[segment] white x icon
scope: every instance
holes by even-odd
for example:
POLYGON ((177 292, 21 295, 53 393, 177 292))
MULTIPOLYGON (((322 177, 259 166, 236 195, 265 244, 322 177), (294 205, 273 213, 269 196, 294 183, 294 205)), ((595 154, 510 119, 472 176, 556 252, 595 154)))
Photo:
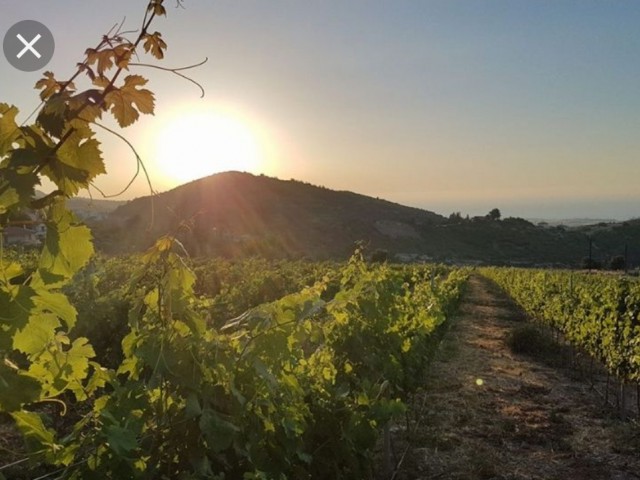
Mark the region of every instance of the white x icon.
POLYGON ((17 38, 26 46, 17 54, 17 58, 21 58, 27 51, 31 51, 38 59, 42 57, 40 54, 33 46, 41 37, 40 33, 36 35, 31 42, 27 42, 21 34, 17 34, 17 38))

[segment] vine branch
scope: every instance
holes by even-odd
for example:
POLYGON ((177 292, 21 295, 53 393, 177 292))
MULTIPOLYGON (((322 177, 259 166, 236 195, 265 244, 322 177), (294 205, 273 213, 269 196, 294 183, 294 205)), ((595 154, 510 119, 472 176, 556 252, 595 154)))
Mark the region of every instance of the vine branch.
POLYGON ((158 65, 143 63, 129 63, 130 66, 144 67, 156 69, 172 73, 192 83, 197 86, 201 90, 201 94, 200 98, 204 98, 205 94, 205 90, 202 85, 193 79, 179 72, 186 70, 198 67, 203 65, 209 60, 206 56, 204 60, 198 63, 184 67, 173 68, 158 66, 158 65))
POLYGON ((152 194, 158 193, 153 188, 151 179, 145 166, 139 154, 134 146, 126 137, 114 130, 98 122, 92 122, 92 124, 100 128, 101 128, 122 140, 131 150, 135 156, 137 165, 136 172, 124 188, 119 192, 115 194, 106 194, 92 182, 91 186, 97 190, 104 198, 115 198, 125 193, 130 187, 138 176, 141 169, 145 176, 147 183, 152 194))

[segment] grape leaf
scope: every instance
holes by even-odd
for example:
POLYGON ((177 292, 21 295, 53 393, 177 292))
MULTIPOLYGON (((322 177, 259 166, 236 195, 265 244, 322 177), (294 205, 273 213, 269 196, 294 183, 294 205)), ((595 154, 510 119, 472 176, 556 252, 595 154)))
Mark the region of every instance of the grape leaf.
POLYGON ((98 141, 91 136, 92 132, 87 128, 83 129, 76 129, 59 148, 54 157, 50 157, 46 166, 42 169, 42 173, 52 180, 63 193, 69 196, 77 194, 80 189, 86 188, 95 177, 106 172, 98 141))
POLYGON ((51 138, 36 124, 20 127, 21 135, 22 149, 27 149, 34 150, 34 154, 38 156, 41 160, 47 157, 55 146, 51 138))
POLYGON ((93 369, 93 373, 87 383, 86 388, 87 393, 91 394, 95 393, 98 389, 103 388, 106 384, 114 379, 114 372, 103 367, 96 362, 89 362, 89 364, 93 369))
POLYGON ((48 347, 55 337, 55 330, 61 326, 60 321, 52 314, 39 313, 36 315, 32 315, 26 325, 13 336, 13 348, 31 356, 39 354, 48 347))
POLYGON ((110 425, 105 428, 105 431, 109 445, 116 454, 121 457, 126 457, 128 453, 135 449, 137 446, 137 441, 135 433, 118 425, 110 425))
POLYGON ((36 121, 44 130, 46 132, 56 137, 60 138, 65 126, 65 114, 67 110, 67 102, 69 98, 68 92, 62 92, 60 93, 56 93, 50 96, 39 113, 36 121))
POLYGON ((100 149, 100 144, 98 140, 93 137, 93 132, 87 127, 86 129, 76 128, 73 133, 62 146, 58 149, 56 157, 62 163, 71 167, 84 170, 87 174, 87 181, 90 181, 97 176, 106 172, 100 149))
POLYGON ((85 72, 91 81, 95 80, 96 76, 95 73, 92 68, 85 63, 78 63, 77 65, 79 73, 80 72, 85 72))
POLYGON ((162 5, 164 0, 153 0, 149 3, 148 10, 153 12, 155 15, 162 16, 166 16, 166 10, 164 6, 162 5))
POLYGON ((93 246, 91 240, 91 231, 85 226, 77 223, 74 214, 64 208, 64 201, 58 200, 51 209, 49 216, 51 220, 47 226, 47 233, 44 246, 39 263, 38 272, 46 285, 70 279, 76 272, 86 264, 93 254, 93 246))
MULTIPOLYGON (((42 312, 49 312, 65 322, 68 328, 71 329, 75 324, 77 316, 77 312, 74 306, 70 303, 68 298, 63 294, 58 292, 54 292, 44 289, 37 289, 38 295, 33 299, 35 306, 39 308, 42 312)), ((35 287, 34 282, 30 286, 35 287)))
POLYGON ((121 44, 114 48, 116 66, 119 68, 128 69, 129 62, 133 51, 131 46, 125 44, 121 44))
POLYGON ((24 435, 29 450, 34 451, 38 451, 52 447, 54 444, 54 435, 53 431, 45 427, 39 414, 33 412, 22 411, 18 412, 12 412, 11 415, 14 419, 18 427, 24 435))
POLYGON ((75 85, 71 82, 60 82, 56 80, 53 73, 49 71, 44 73, 44 77, 36 82, 35 87, 37 89, 43 89, 40 93, 40 97, 43 101, 47 99, 57 92, 61 91, 63 85, 66 85, 66 89, 70 91, 75 90, 75 85))
MULTIPOLYGON (((35 292, 30 286, 22 285, 17 285, 8 291, 0 291, 0 316, 3 326, 9 326, 9 332, 14 330, 23 328, 29 320, 31 310, 35 308, 33 300, 35 292)), ((3 328, 3 335, 0 336, 0 347, 7 349, 6 341, 10 340, 10 336, 5 336, 3 328)))
POLYGON ((41 184, 38 175, 34 173, 34 168, 45 159, 51 148, 39 127, 34 125, 27 127, 21 127, 19 141, 23 146, 11 151, 8 157, 0 163, 0 213, 4 213, 13 207, 27 205, 35 195, 35 185, 41 184))
MULTIPOLYGON (((101 94, 97 89, 89 89, 72 97, 69 102, 69 107, 72 112, 72 117, 76 116, 79 121, 88 123, 93 122, 97 119, 101 118, 102 112, 100 105, 102 101, 101 94)), ((78 122, 72 119, 70 123, 72 127, 78 127, 78 122)))
MULTIPOLYGON (((6 187, 0 194, 0 215, 4 214, 13 206, 14 206, 20 202, 20 197, 17 190, 12 187, 6 187)), ((4 187, 6 183, 2 182, 4 183, 0 183, 0 187, 4 187)), ((0 172, 2 172, 1 168, 0 172)))
POLYGON ((117 54, 113 48, 105 48, 101 50, 90 48, 85 51, 86 58, 86 65, 92 65, 97 63, 97 70, 98 76, 102 76, 104 72, 112 68, 117 54))
POLYGON ((199 423, 200 429, 206 439, 209 446, 214 452, 220 452, 226 449, 233 443, 234 437, 240 430, 237 426, 226 420, 218 413, 211 409, 207 408, 202 411, 199 423))
POLYGON ((130 75, 125 78, 123 87, 115 88, 105 95, 105 103, 111 111, 121 128, 126 127, 134 123, 139 117, 139 112, 146 114, 153 114, 154 110, 154 97, 152 92, 146 89, 138 89, 137 87, 145 85, 147 81, 144 77, 137 75, 130 75))
POLYGON ((12 412, 20 409, 24 403, 31 403, 40 399, 41 389, 39 382, 35 379, 16 370, 5 363, 0 363, 0 411, 8 412, 12 412))
POLYGON ((195 392, 191 392, 187 397, 186 401, 185 410, 185 417, 188 419, 194 418, 198 416, 202 413, 202 409, 199 401, 198 396, 195 392))
POLYGON ((81 337, 73 341, 71 348, 65 354, 65 366, 63 370, 66 378, 69 382, 68 388, 72 390, 79 401, 83 400, 87 398, 82 382, 88 375, 89 367, 89 359, 95 357, 95 352, 93 348, 85 337, 81 337))
POLYGON ((15 278, 24 274, 24 270, 20 264, 16 262, 5 262, 0 257, 0 280, 7 285, 9 285, 10 281, 15 278))
POLYGON ((105 76, 104 75, 100 75, 100 76, 95 77, 92 82, 96 87, 98 87, 104 91, 105 89, 110 88, 111 88, 111 83, 109 79, 105 76))
POLYGON ((0 102, 0 159, 6 155, 12 148, 12 144, 20 137, 20 131, 16 122, 15 118, 19 112, 15 106, 10 106, 0 102))
POLYGON ((152 34, 145 34, 144 39, 144 48, 145 52, 150 53, 156 58, 160 60, 164 58, 164 52, 167 48, 167 45, 161 37, 161 33, 156 31, 152 34))
POLYGON ((71 342, 64 332, 59 331, 55 334, 54 339, 46 349, 36 356, 31 357, 32 362, 28 371, 30 375, 40 380, 43 388, 43 396, 52 397, 58 395, 68 389, 75 393, 77 400, 86 399, 86 394, 83 388, 82 382, 87 376, 89 368, 89 359, 95 356, 94 350, 88 343, 87 339, 82 337, 75 340, 70 347, 64 347, 71 342))

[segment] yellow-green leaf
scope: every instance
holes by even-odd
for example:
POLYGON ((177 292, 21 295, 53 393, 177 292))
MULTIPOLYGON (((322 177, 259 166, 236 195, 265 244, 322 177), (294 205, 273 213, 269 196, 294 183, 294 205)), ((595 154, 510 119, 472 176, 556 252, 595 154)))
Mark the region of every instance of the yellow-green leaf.
POLYGON ((70 303, 68 298, 64 294, 57 292, 53 292, 43 289, 38 289, 38 295, 34 299, 34 303, 41 311, 51 313, 60 319, 64 321, 69 329, 75 325, 77 314, 75 307, 70 303))
POLYGON ((9 262, 5 263, 1 258, 0 261, 0 280, 4 283, 8 285, 11 280, 21 275, 25 272, 22 267, 19 263, 15 262, 9 262))
POLYGON ((54 446, 54 435, 53 431, 45 427, 39 414, 33 412, 21 411, 11 413, 18 427, 22 432, 25 437, 28 446, 31 451, 38 451, 44 449, 48 449, 54 446))
POLYGON ((15 119, 19 111, 15 106, 11 106, 0 102, 0 160, 12 149, 12 144, 20 137, 20 131, 16 122, 15 119))
POLYGON ((11 207, 19 203, 20 199, 18 193, 14 188, 10 187, 6 187, 3 193, 0 194, 0 215, 5 214, 9 209, 11 207))
POLYGON ((33 300, 35 293, 31 287, 26 285, 17 285, 7 291, 0 290, 0 318, 4 327, 9 327, 8 334, 3 333, 0 337, 0 349, 6 349, 10 348, 11 335, 15 330, 23 328, 28 322, 31 310, 35 308, 33 300))
POLYGON ((119 124, 123 128, 132 124, 139 118, 139 113, 149 114, 153 114, 154 110, 154 97, 152 92, 146 89, 137 88, 146 84, 147 80, 143 77, 138 75, 130 75, 125 78, 123 87, 112 89, 105 97, 105 102, 119 124))
POLYGON ((50 285, 69 280, 76 272, 86 264, 93 254, 93 246, 91 240, 91 231, 85 226, 77 223, 74 214, 65 209, 63 200, 58 200, 50 210, 45 244, 40 258, 38 272, 44 283, 50 285))
POLYGON ((30 356, 39 354, 46 349, 53 341, 55 337, 55 330, 61 326, 60 322, 54 314, 39 313, 30 317, 28 323, 13 336, 13 348, 30 356))
POLYGON ((98 175, 106 172, 98 141, 92 137, 92 132, 88 128, 84 129, 76 129, 58 150, 55 156, 50 158, 42 173, 51 179, 64 194, 69 196, 77 194, 80 189, 87 188, 90 182, 98 175))

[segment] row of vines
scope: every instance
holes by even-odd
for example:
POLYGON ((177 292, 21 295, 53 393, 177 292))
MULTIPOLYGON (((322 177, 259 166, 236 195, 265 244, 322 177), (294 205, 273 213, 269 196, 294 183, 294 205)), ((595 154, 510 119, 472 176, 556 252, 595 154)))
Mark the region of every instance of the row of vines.
POLYGON ((482 273, 497 283, 534 318, 560 331, 569 342, 606 366, 609 372, 623 382, 640 382, 640 282, 622 277, 570 272, 496 268, 484 268, 482 273))
MULTIPOLYGON (((195 294, 199 281, 174 240, 164 237, 131 268, 124 297, 132 299, 125 338, 111 336, 108 342, 121 342, 117 368, 105 368, 87 340, 70 332, 70 344, 83 346, 83 356, 71 349, 55 352, 57 330, 30 340, 30 349, 25 352, 17 332, 12 351, 5 353, 4 381, 15 382, 1 395, 4 410, 10 412, 31 447, 33 463, 58 465, 53 471, 64 478, 330 478, 368 476, 372 451, 381 426, 405 410, 403 401, 416 388, 434 344, 433 333, 455 305, 465 273, 434 267, 393 267, 366 264, 358 253, 345 267, 326 269, 324 278, 301 291, 253 308, 216 329, 210 318, 211 297, 195 294), (56 355, 43 370, 38 359, 56 355)), ((84 272, 70 286, 85 283, 84 272)), ((12 263, 14 272, 19 275, 18 262, 12 263)))
MULTIPOLYGON (((0 244, 0 426, 5 434, 7 422, 22 433, 29 455, 0 466, 0 478, 143 479, 286 478, 360 478, 368 474, 372 449, 381 426, 405 409, 403 401, 415 387, 434 343, 434 332, 456 302, 465 273, 425 267, 397 268, 367 265, 358 252, 346 266, 297 267, 300 274, 265 280, 266 287, 252 290, 253 282, 232 282, 233 272, 218 278, 206 265, 193 264, 183 256, 180 243, 168 235, 138 259, 110 260, 106 269, 95 259, 91 233, 67 207, 66 200, 91 187, 96 176, 107 173, 96 131, 104 130, 128 142, 123 135, 101 123, 110 114, 122 130, 155 110, 155 99, 144 76, 131 72, 150 66, 137 61, 146 54, 162 61, 168 43, 150 25, 167 12, 163 0, 149 0, 138 32, 109 32, 92 48, 87 49, 74 74, 62 81, 49 71, 37 82, 41 103, 32 123, 18 123, 19 109, 0 102, 0 229, 25 211, 40 211, 46 219, 46 237, 41 251, 30 258, 16 258, 0 244), (35 189, 45 180, 56 187, 41 198, 35 189)), ((245 276, 261 277, 259 265, 245 276)), ((185 77, 180 68, 164 70, 185 77)))
MULTIPOLYGON (((211 328, 219 328, 228 319, 237 316, 251 308, 264 303, 273 301, 312 285, 325 275, 335 273, 337 267, 329 263, 294 261, 271 261, 255 258, 233 261, 216 258, 198 258, 189 261, 189 265, 195 275, 194 294, 197 299, 198 313, 204 317, 211 328)), ((98 255, 74 279, 64 290, 78 312, 77 320, 72 337, 82 336, 88 338, 102 366, 116 368, 122 360, 121 340, 128 330, 128 315, 137 295, 128 285, 132 272, 142 266, 142 258, 137 255, 107 258, 98 255)))

